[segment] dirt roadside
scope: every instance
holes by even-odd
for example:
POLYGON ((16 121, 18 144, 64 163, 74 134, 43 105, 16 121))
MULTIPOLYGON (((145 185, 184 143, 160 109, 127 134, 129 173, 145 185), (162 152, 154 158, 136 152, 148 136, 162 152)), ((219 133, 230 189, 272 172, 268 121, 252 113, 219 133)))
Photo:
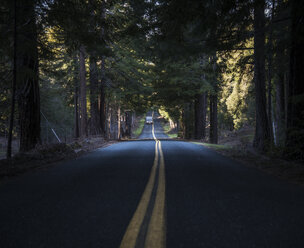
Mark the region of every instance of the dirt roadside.
POLYGON ((34 149, 28 152, 24 153, 18 153, 10 160, 4 159, 0 160, 0 179, 1 181, 7 178, 13 177, 27 172, 32 170, 44 168, 55 165, 61 161, 71 160, 100 148, 109 146, 118 142, 119 141, 109 141, 105 140, 101 137, 91 137, 85 139, 77 140, 72 143, 68 144, 63 143, 44 145, 38 146, 34 149))
POLYGON ((193 141, 193 143, 199 144, 207 147, 223 155, 233 159, 237 161, 246 166, 254 167, 264 172, 268 173, 286 181, 300 185, 304 185, 304 165, 302 161, 290 161, 283 159, 279 157, 274 154, 264 155, 258 153, 250 146, 244 146, 246 147, 239 146, 235 146, 224 144, 220 144, 216 145, 202 142, 193 141))

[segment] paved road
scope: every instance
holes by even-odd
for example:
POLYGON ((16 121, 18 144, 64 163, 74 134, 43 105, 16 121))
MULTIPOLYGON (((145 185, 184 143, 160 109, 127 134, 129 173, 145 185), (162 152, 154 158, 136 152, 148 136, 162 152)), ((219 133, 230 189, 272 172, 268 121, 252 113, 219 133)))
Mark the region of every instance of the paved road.
MULTIPOLYGON (((154 111, 153 117, 154 121, 154 125, 148 124, 145 125, 140 136, 139 135, 139 139, 143 140, 146 139, 154 139, 152 131, 152 127, 154 126, 154 131, 155 137, 157 137, 159 139, 168 139, 169 137, 164 133, 163 128, 159 119, 160 116, 155 112, 154 111)), ((153 112, 148 112, 147 116, 150 115, 151 117, 152 113, 153 112)))
POLYGON ((187 248, 198 247, 227 247, 238 248, 249 247, 300 248, 304 247, 304 188, 292 185, 262 173, 252 168, 247 168, 217 154, 202 146, 190 143, 165 140, 158 140, 162 130, 156 120, 154 126, 145 126, 144 138, 152 140, 123 142, 101 149, 75 160, 62 163, 44 170, 38 170, 0 183, 0 247, 51 247, 103 247, 108 248, 115 247, 183 247, 187 248))

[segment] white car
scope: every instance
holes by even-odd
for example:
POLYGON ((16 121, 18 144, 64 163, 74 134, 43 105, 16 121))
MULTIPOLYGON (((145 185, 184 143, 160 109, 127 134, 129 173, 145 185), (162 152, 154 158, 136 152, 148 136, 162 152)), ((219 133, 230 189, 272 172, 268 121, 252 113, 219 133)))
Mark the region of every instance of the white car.
POLYGON ((146 124, 152 124, 153 123, 153 119, 152 116, 147 116, 146 119, 146 124))

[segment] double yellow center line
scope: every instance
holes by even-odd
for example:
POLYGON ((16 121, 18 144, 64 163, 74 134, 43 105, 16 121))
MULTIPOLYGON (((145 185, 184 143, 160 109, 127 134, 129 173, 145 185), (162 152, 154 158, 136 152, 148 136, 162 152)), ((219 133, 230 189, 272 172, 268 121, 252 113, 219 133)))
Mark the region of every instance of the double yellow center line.
POLYGON ((120 248, 137 248, 141 247, 150 248, 165 248, 166 244, 165 206, 165 170, 164 157, 160 141, 156 137, 154 131, 154 124, 152 124, 152 134, 155 141, 155 156, 149 179, 143 194, 136 210, 130 222, 120 245, 120 248))

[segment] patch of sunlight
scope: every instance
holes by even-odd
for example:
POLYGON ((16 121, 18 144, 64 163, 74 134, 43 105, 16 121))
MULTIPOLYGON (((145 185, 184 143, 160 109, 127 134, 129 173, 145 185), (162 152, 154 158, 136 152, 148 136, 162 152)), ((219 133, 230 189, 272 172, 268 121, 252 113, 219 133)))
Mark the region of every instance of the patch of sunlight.
POLYGON ((138 127, 134 130, 133 131, 133 135, 134 137, 138 137, 142 132, 145 122, 145 116, 144 116, 140 119, 138 127))
POLYGON ((198 145, 200 145, 205 146, 209 148, 213 148, 217 150, 222 150, 231 149, 232 147, 228 145, 218 144, 205 143, 201 142, 190 142, 198 145))

